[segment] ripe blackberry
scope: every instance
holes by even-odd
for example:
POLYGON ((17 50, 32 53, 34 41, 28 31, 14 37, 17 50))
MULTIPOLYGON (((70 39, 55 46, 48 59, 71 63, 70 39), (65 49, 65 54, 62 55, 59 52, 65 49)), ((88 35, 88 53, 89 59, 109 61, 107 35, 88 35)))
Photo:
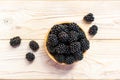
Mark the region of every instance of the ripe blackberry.
POLYGON ((58 32, 59 34, 62 30, 63 32, 63 25, 59 24, 55 25, 51 28, 50 34, 53 34, 58 35, 58 32))
POLYGON ((89 34, 94 36, 97 32, 98 31, 98 27, 96 25, 92 25, 89 30, 89 34))
POLYGON ((84 52, 89 49, 90 45, 89 40, 88 42, 87 38, 83 38, 85 39, 81 39, 80 44, 81 42, 81 48, 82 52, 84 52))
POLYGON ((58 40, 56 35, 54 34, 50 34, 49 33, 48 38, 47 44, 51 46, 56 46, 58 44, 58 40))
POLYGON ((29 52, 26 54, 26 59, 29 61, 33 61, 35 59, 35 55, 33 53, 29 52))
POLYGON ((69 40, 70 44, 72 42, 74 42, 78 40, 78 35, 80 34, 75 31, 70 31, 69 36, 70 36, 69 40))
POLYGON ((70 49, 71 53, 74 53, 81 52, 81 46, 80 42, 74 42, 70 44, 70 49))
POLYGON ((55 47, 55 51, 59 54, 65 54, 67 51, 67 46, 66 45, 61 43, 62 44, 57 44, 59 45, 55 47))
POLYGON ((21 38, 18 36, 14 37, 10 39, 10 44, 12 47, 16 47, 20 45, 21 41, 21 38))
POLYGON ((64 43, 68 41, 69 37, 67 33, 63 31, 58 34, 59 41, 64 43))
POLYGON ((55 48, 51 46, 47 45, 47 48, 51 55, 54 55, 52 56, 56 55, 55 48))
POLYGON ((84 32, 82 31, 80 31, 78 37, 79 41, 80 40, 84 38, 86 38, 86 36, 84 32))
POLYGON ((82 29, 78 26, 80 25, 77 25, 77 24, 73 22, 74 23, 69 23, 65 25, 67 25, 69 30, 72 31, 70 30, 78 32, 82 29))
POLYGON ((65 59, 64 63, 66 64, 70 64, 74 63, 75 59, 73 56, 67 56, 65 59))
POLYGON ((65 59, 64 55, 58 54, 53 57, 55 57, 55 61, 56 59, 59 63, 63 63, 65 60, 65 59))
POLYGON ((74 53, 73 54, 74 57, 76 61, 82 60, 83 58, 83 54, 80 50, 80 52, 74 53))
POLYGON ((37 42, 32 40, 32 42, 31 40, 29 44, 30 48, 34 51, 37 51, 39 48, 39 46, 37 42))
POLYGON ((91 22, 94 21, 94 17, 92 13, 87 14, 86 17, 85 15, 83 19, 87 22, 91 22))

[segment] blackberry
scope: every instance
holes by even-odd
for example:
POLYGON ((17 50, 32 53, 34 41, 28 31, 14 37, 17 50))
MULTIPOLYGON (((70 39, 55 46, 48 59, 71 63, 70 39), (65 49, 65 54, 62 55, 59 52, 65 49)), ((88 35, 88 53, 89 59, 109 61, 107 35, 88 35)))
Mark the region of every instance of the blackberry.
POLYGON ((59 54, 65 54, 67 51, 67 46, 64 44, 59 44, 59 45, 55 47, 55 51, 59 54))
POLYGON ((89 30, 89 34, 94 36, 97 32, 98 31, 98 27, 96 25, 92 25, 89 30))
POLYGON ((66 64, 70 64, 74 63, 75 59, 73 56, 67 56, 65 59, 64 63, 66 64))
POLYGON ((74 57, 76 61, 82 60, 83 58, 83 54, 80 50, 80 52, 74 53, 73 54, 74 57))
POLYGON ((94 17, 92 13, 87 14, 86 17, 85 15, 83 19, 87 22, 91 22, 94 21, 94 17))
POLYGON ((64 43, 68 41, 69 37, 67 33, 62 31, 61 33, 60 31, 59 35, 58 33, 59 41, 64 43))
POLYGON ((35 55, 33 53, 29 52, 26 54, 26 59, 29 61, 33 61, 35 59, 35 55))
POLYGON ((21 38, 18 36, 14 37, 10 39, 10 44, 12 47, 16 47, 20 45, 21 41, 21 38))
POLYGON ((84 32, 82 31, 80 31, 78 37, 79 40, 86 38, 86 36, 84 32))
POLYGON ((29 44, 30 48, 34 51, 37 51, 39 48, 39 46, 37 42, 32 40, 32 42, 31 40, 29 44))
POLYGON ((58 44, 58 40, 56 35, 54 34, 49 34, 47 44, 51 46, 56 46, 58 44))
POLYGON ((58 54, 53 57, 55 57, 55 61, 56 59, 59 63, 63 63, 65 59, 64 55, 58 54))
POLYGON ((81 51, 81 46, 80 42, 74 42, 70 44, 70 49, 71 53, 76 53, 81 51))
POLYGON ((67 25, 69 30, 72 31, 70 30, 78 32, 81 31, 81 27, 80 29, 79 25, 77 25, 77 24, 73 22, 74 23, 69 23, 65 25, 67 25))
POLYGON ((87 38, 83 38, 85 39, 81 39, 80 44, 81 42, 81 51, 84 52, 89 49, 90 45, 89 40, 88 42, 87 38))
POLYGON ((51 29, 50 34, 53 34, 58 35, 58 32, 59 34, 62 30, 63 32, 63 25, 57 24, 58 25, 54 25, 51 29))
POLYGON ((54 55, 52 56, 56 55, 55 48, 51 46, 47 45, 47 48, 51 55, 54 55))
POLYGON ((80 34, 75 31, 70 31, 69 36, 70 36, 69 40, 70 44, 72 42, 74 42, 78 40, 78 35, 80 34))

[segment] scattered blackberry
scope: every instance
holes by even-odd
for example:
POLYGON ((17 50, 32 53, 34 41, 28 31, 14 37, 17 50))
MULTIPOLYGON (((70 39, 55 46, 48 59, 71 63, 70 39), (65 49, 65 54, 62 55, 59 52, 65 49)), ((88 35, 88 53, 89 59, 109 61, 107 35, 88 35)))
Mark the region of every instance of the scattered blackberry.
POLYGON ((54 56, 56 57, 55 58, 58 62, 62 63, 66 60, 65 59, 64 55, 58 54, 54 56))
POLYGON ((12 47, 16 47, 20 45, 21 41, 21 38, 18 36, 14 37, 10 39, 10 44, 12 47))
POLYGON ((81 46, 80 42, 74 42, 70 44, 70 49, 71 53, 74 53, 81 52, 81 46))
POLYGON ((69 64, 70 64, 74 63, 75 59, 73 56, 67 56, 65 59, 64 63, 69 64))
POLYGON ((29 44, 30 48, 34 51, 37 51, 39 48, 39 46, 37 42, 32 40, 32 42, 31 40, 29 44))
POLYGON ((67 46, 63 44, 59 44, 59 45, 55 47, 55 51, 59 54, 63 54, 67 52, 67 46))
POLYGON ((74 42, 78 40, 78 35, 80 34, 75 31, 70 31, 69 37, 70 36, 69 40, 70 44, 72 42, 74 42))
POLYGON ((48 38, 47 45, 56 46, 58 44, 58 40, 56 35, 54 34, 49 34, 48 38))
POLYGON ((26 59, 29 61, 33 61, 35 59, 35 55, 32 53, 30 52, 26 54, 26 59))
POLYGON ((82 60, 83 58, 83 53, 81 52, 76 52, 78 53, 73 53, 73 55, 76 61, 82 60))
POLYGON ((94 17, 92 13, 87 14, 86 17, 85 15, 83 19, 87 22, 91 22, 94 21, 94 17))
POLYGON ((60 42, 63 42, 64 43, 68 41, 69 37, 67 33, 63 31, 58 34, 58 35, 60 42))
POLYGON ((92 25, 89 30, 89 34, 94 36, 97 32, 98 31, 98 27, 96 25, 92 25))
POLYGON ((58 35, 58 32, 59 34, 62 30, 63 32, 63 25, 62 25, 56 24, 58 25, 54 25, 51 29, 50 34, 53 34, 58 35))
POLYGON ((85 39, 81 39, 80 44, 81 42, 81 48, 82 52, 84 52, 89 49, 90 45, 89 40, 88 42, 87 38, 83 38, 85 39))

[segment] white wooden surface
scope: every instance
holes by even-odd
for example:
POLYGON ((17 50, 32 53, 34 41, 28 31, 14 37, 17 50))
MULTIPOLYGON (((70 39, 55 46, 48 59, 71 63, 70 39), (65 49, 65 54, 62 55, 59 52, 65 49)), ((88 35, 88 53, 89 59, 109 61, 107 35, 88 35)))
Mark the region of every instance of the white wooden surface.
POLYGON ((57 1, 53 0, 41 1, 28 1, 23 0, 21 1, 0 1, 0 79, 120 79, 120 45, 120 1, 118 0, 114 1, 110 0, 103 1, 97 1, 95 0, 89 1, 87 0, 83 1, 76 0, 78 1, 71 0, 63 1, 65 0, 57 1), (89 39, 91 44, 90 43, 90 48, 86 53, 83 60, 79 62, 74 65, 66 66, 62 66, 55 63, 48 57, 44 49, 44 40, 47 33, 52 26, 53 25, 60 22, 64 22, 65 21, 75 22, 77 23, 82 27, 89 39), (25 54, 30 51, 31 52, 28 45, 30 40, 35 40, 39 43, 40 47, 39 51, 38 51, 34 53, 36 57, 35 61, 34 62, 30 64, 25 58, 25 54), (9 44, 9 39, 12 37, 16 36, 18 35, 23 39, 21 45, 17 48, 12 48, 9 44), (83 21, 82 20, 83 16, 87 14, 87 13, 91 12, 94 13, 96 19, 94 20, 96 21, 91 24, 87 24, 83 21), (93 24, 95 24, 99 26, 99 30, 97 35, 92 38, 87 34, 89 27, 93 24))

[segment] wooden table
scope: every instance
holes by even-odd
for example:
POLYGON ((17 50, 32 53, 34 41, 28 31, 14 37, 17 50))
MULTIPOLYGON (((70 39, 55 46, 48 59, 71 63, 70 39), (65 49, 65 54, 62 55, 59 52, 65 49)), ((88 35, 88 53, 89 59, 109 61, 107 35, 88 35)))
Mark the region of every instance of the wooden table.
POLYGON ((7 0, 9 1, 0 1, 0 79, 120 79, 120 1, 118 0, 113 1, 111 0, 102 0, 100 1, 94 0, 88 1, 90 0, 65 0, 67 1, 62 0, 58 1, 52 0, 46 0, 38 1, 40 0, 32 1, 33 0, 27 1, 28 0, 16 1, 18 0, 13 1, 7 0), (75 22, 79 24, 81 28, 85 31, 87 36, 90 41, 90 48, 86 53, 83 60, 78 62, 74 65, 64 66, 59 65, 53 62, 47 55, 44 48, 44 40, 47 33, 52 26, 60 22, 65 22, 63 21, 75 22), (34 40, 38 42, 40 46, 40 48, 37 52, 33 53, 35 54, 36 58, 33 63, 29 63, 25 58, 26 53, 28 52, 32 52, 28 45, 30 40, 34 40), (9 44, 9 39, 15 36, 19 36, 22 38, 22 42, 20 46, 16 48, 12 48, 9 44), (90 12, 95 14, 95 21, 91 24, 87 24, 82 20, 84 15, 85 15, 90 12), (98 34, 93 37, 88 36, 88 30, 91 25, 92 25, 95 24, 99 26, 98 34))

